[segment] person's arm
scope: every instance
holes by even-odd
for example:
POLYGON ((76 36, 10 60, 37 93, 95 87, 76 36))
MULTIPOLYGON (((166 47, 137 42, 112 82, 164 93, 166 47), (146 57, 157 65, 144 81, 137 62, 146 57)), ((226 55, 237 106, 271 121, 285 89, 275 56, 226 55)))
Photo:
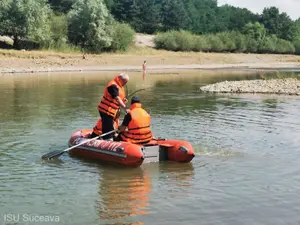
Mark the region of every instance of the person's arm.
POLYGON ((122 123, 118 130, 119 130, 119 133, 123 133, 126 129, 127 126, 128 128, 128 125, 131 120, 131 116, 128 112, 128 114, 126 114, 122 123))
POLYGON ((122 108, 127 109, 126 105, 122 99, 118 96, 117 95, 116 99, 118 103, 122 108))
POLYGON ((125 132, 126 128, 126 126, 121 125, 118 130, 119 132, 117 133, 121 133, 125 132))
POLYGON ((121 107, 125 109, 127 109, 126 106, 127 100, 128 99, 124 99, 126 102, 123 101, 119 96, 119 90, 117 86, 116 85, 112 85, 108 87, 108 91, 109 93, 112 97, 112 98, 116 99, 116 100, 120 106, 121 107))

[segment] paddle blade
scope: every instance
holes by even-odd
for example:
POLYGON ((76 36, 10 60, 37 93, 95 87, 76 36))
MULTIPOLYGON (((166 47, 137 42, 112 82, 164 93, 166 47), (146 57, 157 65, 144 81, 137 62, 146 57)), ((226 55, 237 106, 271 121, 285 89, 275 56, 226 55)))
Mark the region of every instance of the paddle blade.
POLYGON ((66 151, 56 150, 58 151, 54 151, 46 154, 42 156, 42 159, 49 160, 55 157, 58 157, 64 153, 66 151))

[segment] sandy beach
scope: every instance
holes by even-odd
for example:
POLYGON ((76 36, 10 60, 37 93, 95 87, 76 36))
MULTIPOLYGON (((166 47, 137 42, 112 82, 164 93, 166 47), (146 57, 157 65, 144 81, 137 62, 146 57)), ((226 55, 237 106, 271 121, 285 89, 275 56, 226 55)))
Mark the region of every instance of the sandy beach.
POLYGON ((93 71, 141 71, 144 59, 147 61, 147 70, 169 70, 192 69, 214 70, 218 69, 245 70, 284 70, 289 69, 300 70, 300 56, 290 55, 253 54, 223 53, 184 52, 173 52, 161 50, 156 50, 150 47, 136 47, 125 53, 105 53, 96 55, 90 54, 84 55, 80 53, 61 53, 46 51, 28 51, 0 50, 0 74, 11 73, 32 73, 36 72, 93 71))

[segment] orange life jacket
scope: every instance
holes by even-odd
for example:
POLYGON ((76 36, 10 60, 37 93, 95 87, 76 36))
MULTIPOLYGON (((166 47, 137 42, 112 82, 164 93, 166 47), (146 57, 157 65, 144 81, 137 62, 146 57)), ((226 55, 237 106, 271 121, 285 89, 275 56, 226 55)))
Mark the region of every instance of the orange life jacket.
POLYGON ((117 76, 112 80, 110 81, 104 91, 104 95, 103 95, 102 99, 98 105, 98 110, 110 116, 115 117, 117 113, 117 111, 120 107, 117 101, 110 95, 108 91, 108 87, 112 85, 116 85, 118 87, 119 91, 119 96, 124 102, 125 97, 125 93, 124 88, 121 84, 120 79, 119 81, 119 76, 117 76))
MULTIPOLYGON (((99 118, 96 124, 93 129, 93 132, 98 135, 101 135, 102 133, 102 120, 103 119, 99 118)), ((119 126, 119 119, 115 119, 114 122, 114 129, 117 129, 119 126)))
POLYGON ((150 127, 150 116, 145 110, 141 108, 141 104, 139 103, 135 103, 131 105, 129 115, 130 113, 131 119, 131 120, 128 125, 128 130, 120 134, 121 137, 123 141, 125 141, 138 144, 140 143, 144 143, 149 142, 152 138, 152 133, 150 127))

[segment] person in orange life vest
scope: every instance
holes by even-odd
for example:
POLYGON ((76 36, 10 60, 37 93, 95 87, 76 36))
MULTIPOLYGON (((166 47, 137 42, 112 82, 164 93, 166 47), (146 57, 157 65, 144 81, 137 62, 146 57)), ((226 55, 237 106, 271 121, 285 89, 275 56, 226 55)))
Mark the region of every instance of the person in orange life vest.
MULTIPOLYGON (((99 136, 103 133, 102 130, 102 120, 103 119, 99 118, 96 124, 93 128, 93 131, 91 135, 90 134, 90 138, 95 138, 93 137, 99 136)), ((118 110, 116 117, 114 119, 114 129, 118 129, 119 125, 120 110, 118 110)))
POLYGON ((150 127, 151 121, 150 116, 142 107, 139 97, 133 97, 131 101, 130 111, 126 114, 122 123, 118 130, 119 130, 119 134, 116 139, 116 141, 122 141, 129 142, 137 144, 144 144, 150 141, 153 137, 152 138, 152 133, 150 127))
MULTIPOLYGON (((114 79, 110 81, 104 91, 104 95, 103 95, 102 99, 98 105, 98 109, 100 116, 102 120, 102 133, 106 133, 111 131, 114 130, 114 119, 116 115, 118 110, 121 107, 128 111, 126 107, 127 100, 125 97, 125 92, 124 87, 129 80, 129 76, 126 74, 122 73, 118 75, 117 75, 114 79)), ((108 139, 112 140, 112 139, 114 135, 113 133, 106 135, 102 138, 104 139, 108 139)))

